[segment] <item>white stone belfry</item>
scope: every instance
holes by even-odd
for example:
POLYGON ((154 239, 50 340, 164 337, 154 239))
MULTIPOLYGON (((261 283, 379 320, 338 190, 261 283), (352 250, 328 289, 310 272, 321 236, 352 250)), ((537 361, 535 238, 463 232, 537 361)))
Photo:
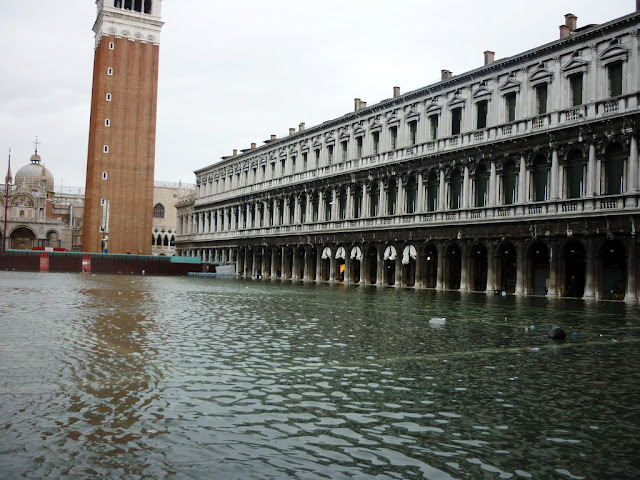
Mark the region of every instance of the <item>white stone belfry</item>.
POLYGON ((96 47, 103 36, 112 36, 156 44, 160 45, 160 34, 163 24, 161 20, 162 0, 95 0, 98 11, 97 16, 93 29, 96 35, 96 47))

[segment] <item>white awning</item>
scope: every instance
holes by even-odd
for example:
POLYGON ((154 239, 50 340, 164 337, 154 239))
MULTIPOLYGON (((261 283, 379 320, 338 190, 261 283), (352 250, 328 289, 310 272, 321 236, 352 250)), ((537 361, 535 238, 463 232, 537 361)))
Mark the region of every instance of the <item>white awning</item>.
POLYGON ((386 260, 395 260, 397 255, 397 252, 394 246, 390 245, 385 250, 383 259, 386 260))
POLYGON ((346 255, 346 251, 345 251, 344 247, 339 247, 336 252, 335 258, 338 259, 345 259, 346 255))
POLYGON ((325 247, 322 253, 322 259, 332 258, 332 253, 330 247, 325 247))
POLYGON ((354 258, 359 261, 362 259, 362 252, 360 248, 361 247, 356 246, 352 248, 350 256, 351 259, 355 259, 354 258))
POLYGON ((410 258, 416 259, 417 257, 417 253, 416 248, 412 245, 408 245, 404 248, 403 253, 402 264, 406 265, 410 263, 410 258))

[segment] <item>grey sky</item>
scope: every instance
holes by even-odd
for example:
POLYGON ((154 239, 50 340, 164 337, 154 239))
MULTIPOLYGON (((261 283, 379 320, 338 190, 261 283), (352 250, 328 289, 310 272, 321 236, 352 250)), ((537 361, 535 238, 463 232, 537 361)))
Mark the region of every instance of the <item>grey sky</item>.
MULTIPOLYGON (((372 105, 392 96, 394 85, 404 93, 439 80, 441 69, 450 69, 456 74, 482 66, 484 50, 495 50, 497 60, 557 39, 566 13, 578 15, 578 26, 607 21, 633 12, 634 0, 540 0, 536 2, 505 0, 482 2, 475 0, 329 0, 310 2, 287 0, 262 1, 163 0, 164 27, 161 40, 155 180, 194 182, 193 170, 215 163, 234 149, 248 148, 252 141, 260 145, 272 134, 283 136, 302 121, 309 127, 352 111, 355 96, 372 105)), ((39 152, 58 185, 84 187, 93 63, 93 24, 97 11, 93 0, 23 0, 3 3, 0 24, 0 168, 4 179, 8 147, 12 148, 12 172, 29 162, 35 135, 42 141, 39 152)))

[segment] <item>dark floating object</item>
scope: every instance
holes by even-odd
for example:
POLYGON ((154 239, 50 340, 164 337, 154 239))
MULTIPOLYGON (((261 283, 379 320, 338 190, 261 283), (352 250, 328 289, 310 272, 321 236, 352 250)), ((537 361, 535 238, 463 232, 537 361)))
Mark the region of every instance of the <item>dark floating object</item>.
POLYGON ((547 333, 550 338, 555 339, 562 340, 566 339, 566 334, 562 328, 557 326, 551 326, 547 333))

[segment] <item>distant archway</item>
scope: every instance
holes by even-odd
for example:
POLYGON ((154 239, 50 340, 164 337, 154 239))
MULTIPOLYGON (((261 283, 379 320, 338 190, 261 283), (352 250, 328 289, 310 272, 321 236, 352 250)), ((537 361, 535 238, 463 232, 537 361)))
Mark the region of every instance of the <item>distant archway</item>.
POLYGON ((10 236, 11 244, 11 248, 21 250, 31 250, 35 246, 36 236, 34 232, 28 228, 24 227, 19 227, 12 232, 10 236))
POLYGON ((483 245, 479 243, 471 246, 469 256, 469 286, 471 290, 481 292, 486 291, 487 287, 488 259, 487 248, 483 245))
POLYGON ((528 254, 529 273, 527 293, 535 295, 546 295, 548 291, 548 286, 550 275, 550 254, 548 246, 543 241, 536 241, 530 246, 528 254))
POLYGON ((618 240, 612 239, 607 241, 600 247, 598 258, 599 266, 598 270, 600 273, 598 281, 599 287, 599 297, 612 300, 620 300, 624 299, 626 287, 627 272, 626 257, 626 247, 618 240))

